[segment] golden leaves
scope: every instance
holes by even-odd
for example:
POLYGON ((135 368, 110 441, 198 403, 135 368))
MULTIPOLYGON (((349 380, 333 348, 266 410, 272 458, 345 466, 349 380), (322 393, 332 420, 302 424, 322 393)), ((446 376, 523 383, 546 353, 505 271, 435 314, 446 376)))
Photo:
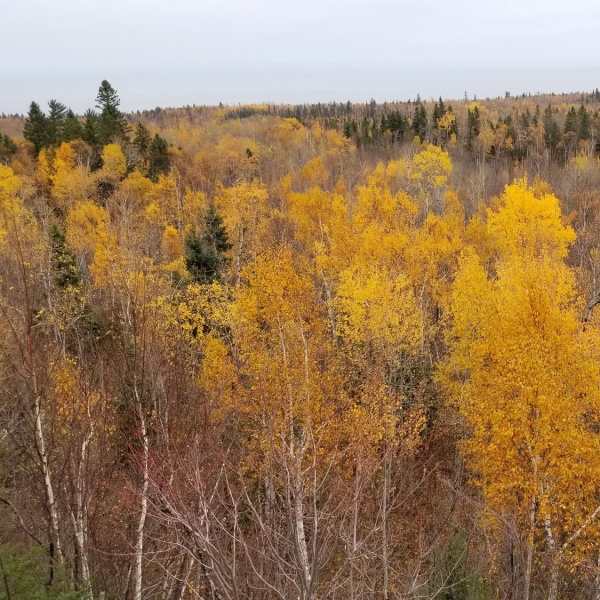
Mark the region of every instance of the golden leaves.
POLYGON ((545 253, 561 258, 566 256, 569 247, 574 241, 576 236, 572 228, 563 224, 558 199, 549 192, 536 193, 536 188, 528 188, 527 179, 521 179, 506 187, 497 210, 488 210, 487 229, 501 257, 532 256, 540 256, 545 253))

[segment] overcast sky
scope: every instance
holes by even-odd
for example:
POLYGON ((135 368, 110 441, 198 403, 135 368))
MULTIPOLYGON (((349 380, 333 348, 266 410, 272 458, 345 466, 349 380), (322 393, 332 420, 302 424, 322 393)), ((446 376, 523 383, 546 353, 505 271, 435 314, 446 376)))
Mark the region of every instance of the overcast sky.
POLYGON ((589 0, 452 0, 299 0, 162 0, 8 0, 2 11, 2 34, 0 38, 0 112, 26 112, 32 98, 43 104, 54 97, 80 111, 92 106, 100 80, 107 78, 118 91, 125 111, 157 106, 271 101, 280 102, 399 100, 420 96, 462 97, 465 92, 479 97, 541 91, 588 91, 600 86, 600 3, 589 0))

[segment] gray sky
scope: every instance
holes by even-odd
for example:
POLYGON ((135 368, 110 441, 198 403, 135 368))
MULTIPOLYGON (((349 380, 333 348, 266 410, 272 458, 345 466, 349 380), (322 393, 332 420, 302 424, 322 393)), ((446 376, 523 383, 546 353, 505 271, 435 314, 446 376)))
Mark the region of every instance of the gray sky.
POLYGON ((100 80, 107 78, 119 92, 124 110, 206 103, 338 101, 405 100, 420 93, 422 97, 462 97, 465 91, 478 97, 541 91, 587 91, 600 86, 600 3, 589 0, 452 0, 305 0, 293 3, 280 0, 105 0, 98 2, 81 0, 4 0, 0 41, 0 112, 25 112, 32 98, 43 104, 54 97, 80 111, 92 106, 100 80))

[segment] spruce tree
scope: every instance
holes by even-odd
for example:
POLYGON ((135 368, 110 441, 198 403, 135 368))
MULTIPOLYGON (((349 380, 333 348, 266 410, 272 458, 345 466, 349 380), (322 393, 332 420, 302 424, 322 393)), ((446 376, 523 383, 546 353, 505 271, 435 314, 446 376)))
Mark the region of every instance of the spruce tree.
POLYGON ((559 127, 553 115, 553 111, 551 105, 548 105, 544 112, 543 119, 545 145, 554 150, 560 140, 560 132, 559 127))
POLYGON ((412 124, 412 128, 414 135, 419 137, 422 141, 426 138, 427 134, 428 120, 427 113, 425 108, 419 99, 416 105, 412 124))
POLYGON ((162 137, 157 134, 156 133, 149 146, 149 165, 148 176, 152 181, 156 182, 159 176, 168 172, 170 167, 170 159, 168 151, 168 143, 162 137))
POLYGON ((64 289, 70 286, 75 287, 80 284, 80 279, 78 271, 76 257, 67 244, 65 234, 54 224, 50 230, 49 234, 51 245, 52 264, 55 276, 54 278, 57 286, 64 289))
POLYGON ((12 157, 17 151, 17 147, 13 140, 7 135, 0 134, 0 162, 6 164, 9 162, 12 157))
POLYGON ((578 134, 579 128, 579 121, 577 113, 574 107, 571 107, 566 116, 564 130, 565 134, 570 132, 573 133, 578 134))
POLYGON ((147 128, 141 123, 138 123, 136 127, 135 134, 133 141, 133 145, 137 147, 141 155, 145 157, 150 148, 150 145, 152 141, 151 135, 147 128))
POLYGON ((438 120, 446 114, 446 108, 441 97, 440 97, 438 102, 435 103, 432 116, 432 128, 438 130, 438 120))
POLYGON ((577 113, 578 123, 578 128, 579 138, 583 140, 588 140, 591 136, 591 122, 589 114, 583 105, 581 105, 577 113))
POLYGON ((195 281, 199 283, 207 283, 220 280, 222 276, 222 270, 227 264, 226 252, 232 248, 222 218, 211 204, 205 217, 205 230, 203 234, 193 233, 186 238, 186 267, 195 281))
POLYGON ((99 143, 97 129, 98 131, 98 116, 96 112, 89 108, 84 115, 85 121, 84 120, 82 139, 93 147, 98 146, 99 143))
POLYGON ((48 119, 36 102, 32 102, 27 116, 25 120, 23 134, 24 138, 32 143, 34 147, 34 153, 37 156, 43 147, 47 144, 48 134, 48 119))
POLYGON ((48 102, 49 110, 47 121, 47 144, 51 146, 59 145, 63 140, 63 132, 67 111, 66 106, 54 99, 53 99, 48 102))
POLYGON ((84 129, 81 123, 72 110, 69 109, 66 115, 63 126, 61 140, 67 142, 78 139, 83 139, 84 135, 84 129))

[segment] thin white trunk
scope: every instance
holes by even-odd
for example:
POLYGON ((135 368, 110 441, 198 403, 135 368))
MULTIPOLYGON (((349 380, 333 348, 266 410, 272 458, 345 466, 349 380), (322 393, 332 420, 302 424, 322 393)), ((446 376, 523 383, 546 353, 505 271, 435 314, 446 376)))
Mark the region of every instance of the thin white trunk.
POLYGON ((298 554, 298 558, 303 578, 304 593, 303 598, 308 599, 312 597, 312 588, 311 571, 306 540, 304 522, 303 491, 303 484, 299 470, 302 466, 296 463, 296 469, 294 485, 294 507, 295 529, 296 543, 298 554))
MULTIPOLYGON (((87 459, 88 449, 94 434, 93 425, 93 421, 90 422, 92 426, 88 434, 82 442, 75 484, 75 511, 73 518, 76 545, 80 559, 81 579, 85 599, 93 600, 90 576, 89 563, 87 549, 87 523, 86 496, 84 472, 85 466, 87 459)), ((88 418, 91 419, 91 417, 88 412, 88 418)))
POLYGON ((531 582, 533 564, 534 546, 534 531, 535 525, 537 500, 534 495, 531 502, 529 522, 529 529, 527 538, 526 559, 523 596, 523 600, 529 600, 530 596, 531 582))
POLYGON ((146 424, 142 404, 136 389, 136 406, 140 422, 142 441, 142 456, 143 478, 142 482, 140 514, 138 522, 135 552, 134 581, 134 600, 142 600, 143 579, 142 574, 145 525, 148 507, 148 497, 147 497, 149 482, 148 472, 149 450, 149 444, 146 424))
POLYGON ((548 600, 556 600, 558 593, 559 572, 557 559, 558 559, 555 540, 551 526, 551 514, 546 514, 544 522, 548 546, 550 553, 550 577, 548 593, 548 600))
MULTIPOLYGON (((35 433, 37 448, 41 463, 46 498, 50 519, 50 524, 54 547, 58 560, 61 564, 63 560, 62 548, 60 539, 59 518, 48 460, 42 421, 41 410, 41 398, 36 389, 35 392, 34 411, 35 421, 35 433)), ((35 381, 33 386, 37 387, 35 381)))

